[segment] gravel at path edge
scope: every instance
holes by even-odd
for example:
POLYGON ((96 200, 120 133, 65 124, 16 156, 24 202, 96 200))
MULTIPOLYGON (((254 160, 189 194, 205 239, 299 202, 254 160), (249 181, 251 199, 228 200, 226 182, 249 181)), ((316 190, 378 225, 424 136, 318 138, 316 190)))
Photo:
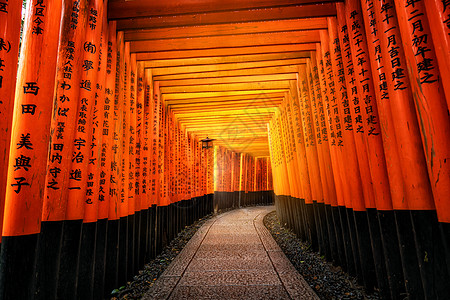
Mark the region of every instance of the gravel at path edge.
MULTIPOLYGON (((207 220, 214 215, 208 215, 198 220, 190 226, 187 226, 170 242, 156 258, 152 260, 144 266, 144 270, 140 270, 138 275, 134 276, 133 281, 129 282, 124 286, 115 288, 111 293, 111 300, 123 300, 140 299, 145 293, 154 283, 180 252, 198 230, 207 220)), ((109 296, 106 294, 105 298, 109 296)))
POLYGON ((366 294, 363 287, 358 285, 356 279, 343 272, 341 268, 335 266, 328 262, 318 253, 311 250, 309 244, 300 240, 291 230, 285 228, 279 223, 275 210, 264 217, 264 224, 287 257, 306 281, 314 290, 321 299, 328 300, 341 300, 359 299, 376 300, 380 299, 376 292, 370 295, 366 294))

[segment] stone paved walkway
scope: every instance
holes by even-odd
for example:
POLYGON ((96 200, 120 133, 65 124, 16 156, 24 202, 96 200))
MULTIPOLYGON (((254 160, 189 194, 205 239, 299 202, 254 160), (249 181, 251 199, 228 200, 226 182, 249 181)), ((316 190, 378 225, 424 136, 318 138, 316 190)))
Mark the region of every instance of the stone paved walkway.
POLYGON ((146 294, 143 299, 256 299, 319 299, 288 260, 263 224, 263 219, 266 214, 274 210, 273 206, 268 207, 256 207, 237 209, 217 216, 207 221, 197 232, 182 251, 146 294))

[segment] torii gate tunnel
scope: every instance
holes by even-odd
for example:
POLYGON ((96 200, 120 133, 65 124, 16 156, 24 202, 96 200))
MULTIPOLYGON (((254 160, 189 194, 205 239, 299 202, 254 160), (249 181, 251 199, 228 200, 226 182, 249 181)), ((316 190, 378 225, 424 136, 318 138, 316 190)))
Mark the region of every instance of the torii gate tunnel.
POLYGON ((173 0, 169 1, 107 0, 27 0, 26 7, 18 0, 0 0, 0 218, 1 222, 0 299, 102 299, 130 279, 187 225, 219 209, 274 202, 280 221, 333 263, 355 277, 370 292, 377 288, 382 299, 450 299, 450 1, 446 0, 173 0), (202 148, 201 138, 215 139, 213 148, 202 148))

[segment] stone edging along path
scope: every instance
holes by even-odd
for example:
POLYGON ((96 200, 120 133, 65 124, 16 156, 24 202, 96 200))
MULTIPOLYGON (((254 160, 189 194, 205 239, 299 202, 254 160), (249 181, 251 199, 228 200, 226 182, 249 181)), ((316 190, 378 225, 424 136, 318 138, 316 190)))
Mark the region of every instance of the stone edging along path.
POLYGON ((264 216, 275 209, 272 205, 268 207, 252 207, 239 209, 227 212, 209 219, 196 233, 176 258, 144 296, 142 299, 286 299, 319 299, 286 257, 263 223, 264 216))

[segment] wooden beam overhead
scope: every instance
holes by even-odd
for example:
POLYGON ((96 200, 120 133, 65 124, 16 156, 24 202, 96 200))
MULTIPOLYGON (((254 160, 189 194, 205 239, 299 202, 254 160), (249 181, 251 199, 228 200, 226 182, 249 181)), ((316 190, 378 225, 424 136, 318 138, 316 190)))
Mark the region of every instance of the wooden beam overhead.
POLYGON ((310 51, 304 51, 300 52, 293 52, 279 53, 263 54, 241 55, 211 57, 190 58, 155 60, 145 61, 145 68, 161 68, 166 67, 189 66, 201 65, 224 64, 228 63, 251 62, 256 62, 276 60, 296 59, 303 58, 309 58, 311 53, 310 51))
POLYGON ((179 105, 169 105, 169 107, 174 113, 180 110, 184 110, 188 109, 192 110, 199 109, 207 109, 210 107, 218 108, 225 107, 244 107, 252 105, 253 106, 268 106, 270 107, 277 106, 281 103, 283 99, 282 98, 278 99, 272 99, 265 101, 248 100, 229 102, 214 102, 210 103, 206 102, 202 103, 187 104, 179 105))
MULTIPOLYGON (((118 7, 111 10, 112 1, 108 10, 108 16, 109 20, 117 19, 117 30, 141 29, 173 27, 196 26, 231 23, 253 22, 277 20, 283 20, 305 18, 324 17, 336 15, 336 8, 334 2, 325 3, 315 3, 299 5, 270 7, 253 9, 241 9, 235 8, 230 11, 222 11, 208 12, 192 11, 192 13, 177 14, 172 11, 167 11, 170 15, 158 15, 155 11, 153 16, 136 15, 137 11, 134 11, 134 16, 127 16, 120 8, 119 4, 113 4, 118 7)), ((172 2, 170 1, 153 1, 156 2, 172 2)), ((242 2, 246 1, 237 0, 242 2)))
POLYGON ((261 101, 270 101, 275 99, 279 99, 284 97, 284 93, 273 93, 269 94, 248 94, 244 95, 228 96, 208 98, 200 98, 202 99, 194 98, 188 98, 183 100, 177 99, 179 100, 171 101, 166 99, 165 104, 171 107, 176 105, 193 104, 200 104, 216 102, 222 103, 225 102, 240 101, 244 100, 261 101))
MULTIPOLYGON (((252 121, 256 123, 255 115, 245 114, 239 114, 237 117, 228 115, 226 116, 220 116, 222 117, 218 118, 215 116, 204 116, 201 118, 199 118, 195 116, 188 116, 180 117, 179 115, 175 115, 176 118, 181 122, 195 122, 206 121, 217 120, 217 122, 228 123, 238 120, 241 122, 248 121, 252 121)), ((266 117, 269 118, 272 116, 272 113, 268 113, 266 114, 257 116, 259 121, 264 120, 265 120, 266 117)))
POLYGON ((195 99, 215 97, 227 96, 250 95, 248 94, 255 95, 259 94, 261 98, 267 93, 282 93, 286 92, 286 89, 276 89, 272 90, 257 90, 239 91, 235 91, 211 92, 189 93, 183 93, 165 94, 161 96, 165 101, 169 100, 186 99, 195 99))
POLYGON ((245 1, 239 0, 223 0, 219 1, 213 0, 179 0, 163 1, 123 0, 121 1, 111 1, 108 5, 108 17, 111 19, 125 19, 137 17, 151 17, 169 15, 173 15, 204 12, 215 12, 220 11, 263 8, 305 4, 325 2, 330 2, 333 0, 323 0, 319 1, 315 0, 249 0, 245 1))
POLYGON ((196 85, 184 86, 164 87, 159 88, 163 94, 182 93, 188 93, 209 92, 232 91, 262 90, 285 89, 289 89, 289 81, 269 81, 267 82, 260 82, 238 83, 211 84, 207 85, 196 85))
MULTIPOLYGON (((159 80, 155 76, 182 74, 202 73, 211 72, 223 71, 240 70, 240 74, 244 76, 245 69, 252 69, 265 67, 282 66, 289 66, 301 64, 305 64, 307 59, 303 58, 298 59, 274 60, 267 61, 251 62, 223 63, 225 64, 205 65, 183 66, 176 67, 154 68, 152 69, 152 73, 154 77, 153 80, 155 81, 159 80)), ((203 78, 208 77, 212 77, 210 73, 209 75, 203 75, 203 78)), ((145 62, 144 64, 147 69, 147 62, 145 62)), ((293 69, 297 71, 297 67, 293 69)))
POLYGON ((260 114, 259 115, 253 114, 228 115, 223 115, 215 119, 207 118, 207 116, 203 116, 200 118, 197 116, 181 116, 177 114, 176 119, 182 124, 186 124, 190 125, 197 124, 205 124, 212 123, 219 124, 225 126, 229 126, 237 123, 248 124, 266 124, 272 118, 273 112, 268 112, 270 113, 260 114))
POLYGON ((257 46, 233 48, 223 48, 205 49, 183 50, 174 49, 167 51, 160 51, 152 52, 150 48, 148 52, 136 53, 136 58, 138 61, 153 60, 178 59, 185 58, 213 57, 226 56, 245 55, 254 54, 279 54, 288 52, 316 51, 316 43, 307 43, 305 44, 285 44, 279 45, 257 46))
MULTIPOLYGON (((185 79, 196 79, 218 77, 246 76, 253 75, 271 75, 275 74, 298 73, 298 65, 275 65, 275 66, 241 69, 228 70, 216 71, 205 72, 191 73, 187 73, 171 74, 155 76, 153 78, 154 81, 172 80, 185 79)), ((306 63, 306 60, 302 60, 300 64, 306 63)))
POLYGON ((160 81, 160 87, 188 86, 193 85, 200 85, 234 83, 257 82, 279 81, 286 80, 295 80, 297 75, 293 73, 287 74, 261 75, 240 76, 226 77, 218 77, 195 79, 188 79, 174 80, 160 81))
MULTIPOLYGON (((184 109, 180 108, 181 109, 174 110, 174 113, 181 115, 183 114, 187 114, 208 112, 214 112, 214 113, 218 111, 222 112, 229 111, 240 111, 247 110, 252 106, 233 106, 215 107, 212 106, 201 109, 202 108, 192 109, 193 108, 188 109, 184 109)), ((267 106, 263 106, 265 108, 274 108, 278 107, 278 105, 274 105, 270 106, 271 105, 265 105, 267 106)), ((262 106, 261 107, 256 108, 259 110, 262 110, 262 106)))
MULTIPOLYGON (((233 109, 223 110, 219 112, 215 112, 215 116, 219 118, 221 116, 234 115, 232 116, 249 115, 255 115, 255 118, 258 118, 258 116, 265 116, 268 114, 274 113, 276 109, 277 108, 256 108, 254 109, 248 108, 244 109, 233 109)), ((178 113, 177 115, 181 118, 188 116, 192 116, 199 117, 210 114, 211 113, 207 111, 205 112, 188 112, 178 113)))
POLYGON ((298 31, 293 31, 270 33, 264 33, 223 36, 200 37, 173 39, 166 39, 138 41, 134 41, 130 42, 130 50, 132 53, 137 52, 160 51, 167 51, 172 49, 185 50, 201 49, 222 48, 244 47, 253 46, 273 45, 284 44, 295 44, 320 42, 319 30, 300 30, 298 31))
POLYGON ((327 29, 327 20, 323 17, 318 18, 310 18, 285 20, 267 21, 263 22, 233 23, 195 26, 146 29, 124 31, 124 35, 125 41, 156 40, 165 39, 188 38, 199 37, 222 36, 246 34, 259 33, 282 32, 304 30, 327 29))

